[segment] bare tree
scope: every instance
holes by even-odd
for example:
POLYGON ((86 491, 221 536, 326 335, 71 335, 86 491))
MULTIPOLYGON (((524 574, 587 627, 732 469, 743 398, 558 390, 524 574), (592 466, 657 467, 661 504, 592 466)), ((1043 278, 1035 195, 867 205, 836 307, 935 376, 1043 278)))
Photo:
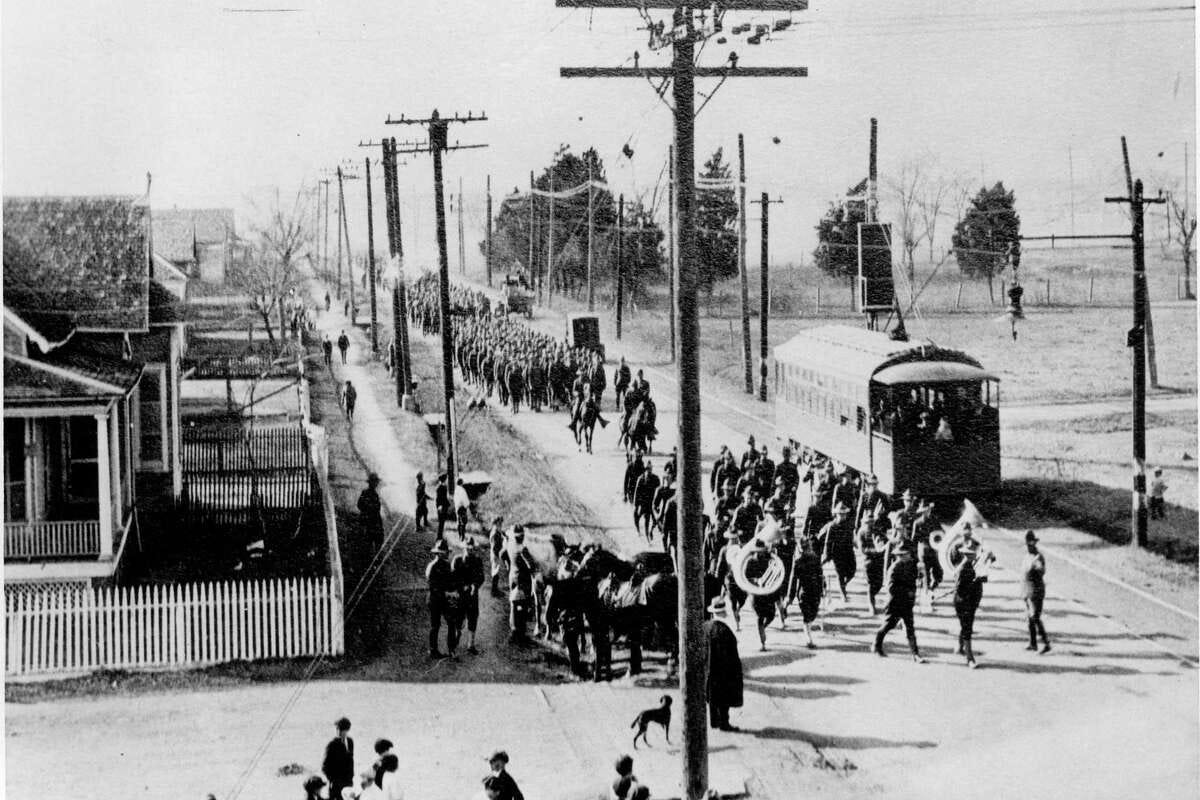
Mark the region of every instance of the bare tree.
POLYGON ((254 247, 232 276, 234 284, 249 295, 256 311, 262 316, 272 347, 276 345, 271 316, 278 315, 281 344, 286 339, 288 303, 301 285, 301 276, 297 267, 298 260, 305 255, 313 236, 307 225, 311 217, 304 202, 308 194, 302 186, 288 209, 281 203, 278 190, 275 191, 271 206, 263 216, 263 220, 251 226, 255 237, 254 247))
POLYGON ((918 208, 920 213, 923 236, 928 246, 930 263, 935 260, 935 236, 937 224, 942 213, 942 207, 949 196, 953 192, 956 181, 942 176, 930 175, 924 183, 923 191, 918 201, 918 208))
POLYGON ((902 253, 903 267, 908 278, 910 303, 915 295, 915 253, 925 234, 919 206, 927 181, 927 163, 924 159, 914 158, 903 163, 897 173, 884 181, 894 209, 893 244, 898 244, 902 253))
POLYGON ((1171 226, 1171 244, 1178 247, 1183 260, 1185 282, 1184 295, 1185 299, 1195 299, 1195 295, 1191 287, 1191 272, 1194 255, 1193 250, 1193 243, 1197 227, 1197 219, 1185 201, 1181 202, 1174 191, 1167 194, 1169 222, 1171 226))

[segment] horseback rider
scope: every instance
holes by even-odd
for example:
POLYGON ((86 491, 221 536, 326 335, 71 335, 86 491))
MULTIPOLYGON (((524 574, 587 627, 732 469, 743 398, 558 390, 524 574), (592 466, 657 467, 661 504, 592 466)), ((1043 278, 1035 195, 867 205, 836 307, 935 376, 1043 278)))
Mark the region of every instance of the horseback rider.
POLYGON ((615 409, 621 410, 624 397, 632 381, 631 371, 623 355, 614 371, 613 381, 616 394, 615 409))

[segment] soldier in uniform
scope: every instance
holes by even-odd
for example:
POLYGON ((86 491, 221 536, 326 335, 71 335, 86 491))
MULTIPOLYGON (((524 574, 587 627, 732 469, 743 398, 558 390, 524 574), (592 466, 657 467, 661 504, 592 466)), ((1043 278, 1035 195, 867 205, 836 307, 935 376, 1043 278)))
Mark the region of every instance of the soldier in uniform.
POLYGON ((452 580, 458 588, 461 599, 461 615, 468 632, 468 653, 477 654, 476 637, 479 609, 478 592, 484 581, 484 564, 478 553, 478 544, 472 539, 467 541, 465 552, 455 557, 451 563, 452 580))
POLYGON ((653 510, 653 500, 660 483, 658 476, 654 474, 652 464, 647 460, 643 473, 639 477, 635 485, 633 517, 635 527, 639 532, 643 532, 647 542, 652 542, 653 510), (640 524, 644 521, 644 526, 640 524))
POLYGON ((915 551, 911 542, 905 542, 895 549, 895 556, 888 567, 887 579, 889 599, 886 609, 886 618, 883 624, 877 631, 871 648, 874 653, 882 657, 887 655, 882 646, 886 635, 898 624, 903 622, 912 656, 917 663, 925 663, 925 659, 919 653, 913 620, 917 586, 918 568, 915 551))
POLYGON ((434 557, 427 566, 425 573, 428 586, 428 601, 430 617, 429 650, 430 658, 436 659, 446 657, 438 648, 441 623, 445 621, 447 629, 446 642, 448 654, 453 656, 458 644, 459 624, 453 613, 451 593, 457 594, 457 588, 454 583, 448 558, 449 546, 444 539, 439 538, 431 549, 434 557))
POLYGON ((884 575, 884 559, 887 542, 886 534, 876 525, 874 509, 868 508, 864 512, 857 534, 859 548, 862 554, 868 586, 868 606, 872 616, 878 613, 876 598, 883 585, 884 575))
POLYGON ((1026 650, 1037 650, 1037 638, 1040 634, 1043 643, 1041 653, 1050 652, 1050 643, 1041 619, 1045 594, 1044 576, 1045 572, 1045 559, 1037 547, 1038 539, 1031 529, 1025 535, 1027 553, 1022 562, 1022 588, 1027 612, 1029 635, 1029 644, 1026 650))
POLYGON ((619 411, 622 407, 622 402, 626 392, 631 382, 631 373, 623 355, 614 371, 613 382, 616 394, 615 403, 615 409, 619 411))
POLYGON ((986 576, 978 574, 977 565, 980 554, 978 542, 974 538, 970 523, 963 523, 963 541, 954 548, 959 556, 955 580, 954 606, 960 625, 960 630, 957 653, 966 657, 967 666, 972 669, 977 666, 972 646, 974 619, 982 599, 983 583, 987 580, 986 576))
POLYGON ((856 572, 856 559, 854 549, 854 533, 849 520, 850 508, 845 504, 840 502, 832 508, 833 519, 822 528, 818 537, 822 547, 822 563, 832 561, 836 571, 843 602, 848 602, 846 587, 856 572))
POLYGON ((509 569, 510 631, 510 642, 523 642, 526 638, 526 626, 532 601, 533 583, 535 564, 524 543, 525 531, 523 525, 517 525, 512 528, 508 550, 509 569))
POLYGON ((800 540, 800 545, 793 564, 787 599, 789 606, 793 599, 799 600, 802 622, 809 650, 816 648, 812 638, 811 627, 817 616, 824 591, 824 575, 820 559, 815 550, 813 537, 803 536, 800 540))

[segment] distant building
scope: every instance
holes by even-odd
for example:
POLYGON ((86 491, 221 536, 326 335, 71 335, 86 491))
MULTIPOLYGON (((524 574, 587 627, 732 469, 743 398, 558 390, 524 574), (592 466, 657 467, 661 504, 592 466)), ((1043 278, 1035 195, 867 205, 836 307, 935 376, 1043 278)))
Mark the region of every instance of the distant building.
POLYGON ((149 206, 131 197, 4 198, 3 221, 5 580, 105 578, 116 570, 132 526, 140 494, 179 497, 182 483, 179 397, 186 343, 182 303, 187 281, 173 266, 151 255, 149 206))
POLYGON ((209 284, 223 284, 228 276, 238 242, 232 209, 172 209, 153 211, 153 250, 180 270, 188 277, 209 284))

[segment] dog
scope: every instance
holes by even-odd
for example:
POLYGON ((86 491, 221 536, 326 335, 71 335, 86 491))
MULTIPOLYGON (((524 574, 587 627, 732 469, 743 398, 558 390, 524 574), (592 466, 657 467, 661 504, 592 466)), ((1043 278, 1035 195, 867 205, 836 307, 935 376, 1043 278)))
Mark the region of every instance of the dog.
POLYGON ((669 695, 662 695, 659 707, 642 710, 635 718, 629 727, 637 729, 633 741, 633 746, 636 750, 639 737, 649 745, 647 734, 650 724, 656 723, 663 727, 667 743, 670 744, 669 734, 671 719, 671 707, 673 700, 669 695))

